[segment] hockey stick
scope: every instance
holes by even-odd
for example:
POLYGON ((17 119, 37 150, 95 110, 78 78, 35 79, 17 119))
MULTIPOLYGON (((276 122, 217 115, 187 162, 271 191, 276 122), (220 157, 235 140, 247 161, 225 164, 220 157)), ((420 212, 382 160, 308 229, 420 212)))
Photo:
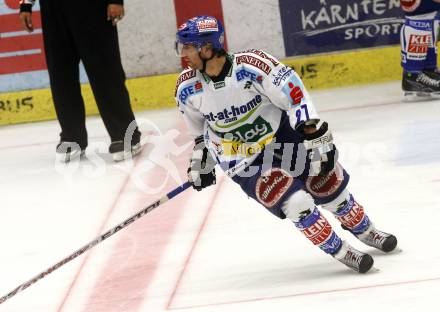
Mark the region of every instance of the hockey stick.
POLYGON ((170 192, 157 201, 141 210, 137 213, 98 237, 94 240, 90 242, 67 257, 57 263, 43 272, 37 275, 30 280, 22 284, 17 287, 12 291, 6 295, 0 298, 0 304, 4 303, 4 302, 12 297, 18 293, 24 290, 46 276, 59 268, 92 248, 106 239, 119 231, 135 221, 139 219, 156 208, 179 194, 184 191, 192 185, 188 182, 186 182, 170 192))

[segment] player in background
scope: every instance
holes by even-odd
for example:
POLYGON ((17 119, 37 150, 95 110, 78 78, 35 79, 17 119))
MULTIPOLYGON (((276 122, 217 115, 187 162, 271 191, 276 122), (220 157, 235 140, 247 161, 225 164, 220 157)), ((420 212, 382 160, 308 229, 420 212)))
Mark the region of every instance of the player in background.
POLYGON ((401 29, 401 64, 403 68, 402 88, 407 99, 428 98, 433 94, 440 92, 440 74, 437 68, 437 52, 436 43, 438 38, 439 26, 439 20, 440 0, 400 0, 401 7, 405 14, 405 22, 401 29))
POLYGON ((190 19, 178 28, 176 46, 177 54, 185 59, 190 67, 182 72, 178 79, 175 93, 176 101, 191 134, 196 141, 188 170, 189 180, 197 191, 216 183, 214 165, 218 164, 242 189, 248 196, 256 200, 277 217, 290 219, 298 229, 315 245, 347 266, 361 273, 367 272, 373 265, 373 258, 368 254, 357 250, 339 237, 317 206, 327 209, 340 221, 343 228, 349 231, 362 242, 385 252, 390 252, 396 248, 397 240, 395 236, 378 230, 373 224, 369 217, 347 188, 349 175, 337 161, 337 152, 328 124, 321 121, 301 80, 294 71, 263 51, 253 50, 236 53, 225 52, 223 42, 223 28, 220 21, 211 16, 200 16, 190 19))

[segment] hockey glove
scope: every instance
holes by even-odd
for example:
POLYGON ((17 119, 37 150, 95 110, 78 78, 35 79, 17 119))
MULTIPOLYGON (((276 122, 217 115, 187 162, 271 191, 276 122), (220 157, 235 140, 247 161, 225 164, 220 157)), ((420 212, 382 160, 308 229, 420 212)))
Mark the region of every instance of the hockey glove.
POLYGON ((203 136, 195 138, 195 144, 190 162, 190 165, 187 171, 188 175, 188 179, 195 190, 200 191, 205 188, 216 183, 215 166, 215 161, 212 157, 205 145, 203 141, 203 136))
POLYGON ((310 159, 311 172, 310 173, 311 176, 325 176, 333 170, 337 161, 338 156, 338 152, 333 142, 333 137, 331 132, 328 128, 327 122, 324 122, 317 131, 309 134, 304 133, 304 139, 303 143, 307 151, 308 158, 310 159))

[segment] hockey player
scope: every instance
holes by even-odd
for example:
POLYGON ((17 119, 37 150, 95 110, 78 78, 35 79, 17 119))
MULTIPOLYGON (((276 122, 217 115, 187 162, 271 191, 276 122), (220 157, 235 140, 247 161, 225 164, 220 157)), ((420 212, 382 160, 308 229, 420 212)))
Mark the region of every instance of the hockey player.
MULTIPOLYGON (((109 151, 114 161, 120 161, 140 153, 141 149, 140 139, 141 135, 136 124, 125 82, 125 75, 121 61, 116 24, 124 15, 123 0, 102 0, 96 1, 80 0, 76 1, 60 0, 40 0, 44 45, 52 95, 57 115, 61 128, 60 141, 56 149, 56 158, 61 161, 67 162, 83 155, 88 143, 84 103, 81 93, 79 78, 79 64, 81 60, 88 76, 98 108, 111 140, 109 151)), ((29 32, 33 31, 31 10, 36 0, 20 0, 20 19, 25 29, 29 32)))
POLYGON ((180 26, 177 33, 176 52, 188 62, 190 68, 183 71, 178 79, 175 93, 176 101, 191 134, 196 140, 188 172, 189 180, 197 191, 216 183, 214 164, 219 164, 243 190, 248 196, 256 200, 277 217, 290 219, 301 232, 314 244, 344 264, 361 273, 367 272, 373 266, 373 258, 368 254, 357 250, 341 239, 318 209, 318 205, 332 212, 342 225, 362 242, 385 252, 390 252, 396 248, 397 240, 395 236, 378 230, 347 188, 349 175, 337 161, 337 151, 333 141, 331 132, 326 122, 321 122, 303 83, 294 71, 263 51, 253 50, 237 53, 226 53, 223 43, 223 29, 220 21, 211 16, 197 16, 180 26))
POLYGON ((401 55, 402 59, 401 63, 403 68, 402 88, 407 99, 417 99, 421 97, 429 97, 434 94, 440 92, 440 75, 437 69, 437 50, 436 45, 439 29, 438 10, 440 10, 440 0, 400 0, 401 7, 405 14, 405 22, 401 29, 401 55))

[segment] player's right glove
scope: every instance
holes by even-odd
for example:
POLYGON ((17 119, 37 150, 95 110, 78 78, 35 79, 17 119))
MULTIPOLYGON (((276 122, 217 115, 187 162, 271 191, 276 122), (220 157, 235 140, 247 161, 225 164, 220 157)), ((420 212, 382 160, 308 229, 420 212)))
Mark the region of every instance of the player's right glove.
POLYGON ((337 149, 333 143, 333 137, 331 132, 328 128, 327 122, 323 122, 319 129, 312 133, 303 133, 304 139, 303 144, 304 142, 305 147, 308 152, 308 156, 310 160, 311 171, 310 174, 312 176, 325 176, 333 170, 337 161, 338 155, 337 149))
POLYGON ((195 144, 190 162, 190 165, 187 171, 188 175, 188 179, 191 184, 196 191, 201 191, 202 189, 212 185, 216 183, 215 165, 216 163, 209 152, 205 145, 203 140, 203 136, 200 136, 195 139, 195 144))

